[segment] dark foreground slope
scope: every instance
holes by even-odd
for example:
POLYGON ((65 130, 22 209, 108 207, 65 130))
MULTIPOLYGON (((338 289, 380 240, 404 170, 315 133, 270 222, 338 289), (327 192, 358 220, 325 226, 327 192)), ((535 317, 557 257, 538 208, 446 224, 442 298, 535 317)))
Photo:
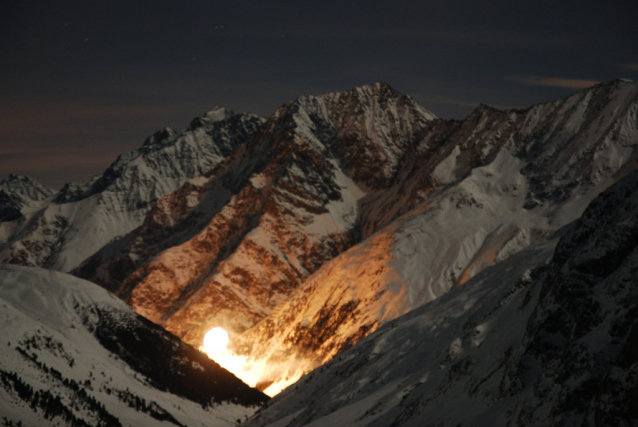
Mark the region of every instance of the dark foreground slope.
POLYGON ((0 413, 6 423, 22 421, 23 425, 126 426, 163 425, 167 422, 177 425, 233 425, 236 420, 251 413, 269 398, 249 387, 204 355, 156 325, 135 314, 125 303, 95 285, 67 275, 38 269, 12 266, 0 266, 0 324, 3 334, 0 350, 0 413))
POLYGON ((314 371, 276 397, 245 425, 254 426, 346 425, 351 426, 509 426, 638 426, 635 402, 638 395, 638 275, 638 172, 634 172, 596 198, 578 221, 565 228, 548 263, 542 264, 551 252, 551 244, 533 246, 476 276, 464 286, 384 326, 333 361, 314 371))

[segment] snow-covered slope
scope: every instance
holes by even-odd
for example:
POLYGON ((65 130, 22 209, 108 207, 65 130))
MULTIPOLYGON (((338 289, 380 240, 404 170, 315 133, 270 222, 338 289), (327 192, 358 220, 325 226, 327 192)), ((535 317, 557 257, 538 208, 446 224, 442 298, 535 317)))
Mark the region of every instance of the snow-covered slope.
POLYGON ((115 290, 141 314, 162 325, 193 345, 199 345, 206 331, 214 326, 222 326, 236 334, 255 324, 320 266, 360 240, 357 206, 363 195, 382 191, 390 186, 407 149, 415 143, 421 129, 434 117, 410 98, 395 91, 385 84, 375 84, 340 93, 300 98, 281 107, 245 145, 210 173, 189 181, 177 191, 164 197, 149 213, 143 226, 132 235, 125 246, 105 263, 106 252, 90 259, 74 273, 115 290))
MULTIPOLYGON (((463 123, 434 123, 401 171, 418 170, 411 178, 399 177, 391 190, 376 194, 377 199, 362 208, 364 223, 376 214, 368 208, 385 198, 386 209, 377 209, 377 219, 394 210, 390 218, 420 200, 420 204, 359 244, 327 263, 261 322, 234 340, 235 352, 265 367, 260 381, 289 383, 303 373, 322 364, 383 324, 441 296, 452 288, 461 286, 486 267, 504 260, 532 244, 541 243, 561 227, 577 219, 591 200, 612 183, 637 167, 638 127, 638 84, 616 80, 579 93, 567 99, 518 111, 501 112, 482 106, 463 123), (441 134, 442 125, 448 134, 443 142, 434 137, 441 134), (605 117, 603 130, 598 118, 605 117)), ((376 219, 367 224, 383 223, 376 219)))
POLYGON ((638 424, 635 399, 638 388, 638 364, 636 315, 638 308, 638 172, 634 172, 599 196, 589 205, 580 219, 562 229, 560 239, 551 257, 555 236, 542 244, 534 244, 468 280, 464 285, 382 327, 349 350, 308 375, 270 401, 246 426, 493 426, 634 426, 638 424))
POLYGON ((2 332, 0 351, 0 417, 4 425, 49 426, 65 425, 84 426, 149 426, 158 425, 194 426, 235 425, 236 420, 252 413, 268 398, 247 386, 204 355, 155 325, 138 316, 121 300, 94 284, 60 273, 28 267, 0 266, 0 328, 2 332))
POLYGON ((0 184, 0 262, 32 266, 39 266, 54 270, 69 271, 110 242, 124 236, 142 224, 145 215, 153 204, 163 196, 179 187, 188 179, 210 170, 231 153, 263 123, 263 118, 250 114, 235 114, 228 109, 216 108, 200 118, 195 119, 186 130, 178 133, 168 127, 149 137, 141 148, 121 155, 102 175, 83 185, 69 183, 56 194, 26 178, 10 177, 0 184), (31 202, 9 207, 3 202, 3 192, 22 195, 31 202), (19 180, 22 190, 14 188, 19 180))

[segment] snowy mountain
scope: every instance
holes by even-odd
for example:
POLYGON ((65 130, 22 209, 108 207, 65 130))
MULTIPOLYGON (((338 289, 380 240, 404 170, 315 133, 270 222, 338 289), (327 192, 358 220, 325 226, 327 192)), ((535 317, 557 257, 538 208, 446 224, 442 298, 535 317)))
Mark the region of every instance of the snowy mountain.
POLYGON ((189 181, 177 191, 164 197, 149 213, 142 227, 129 237, 124 247, 113 255, 108 248, 87 261, 74 273, 115 291, 139 313, 160 324, 193 345, 199 345, 206 331, 215 326, 223 326, 232 334, 240 333, 263 318, 319 267, 361 239, 357 214, 359 201, 365 195, 383 191, 390 186, 409 147, 417 142, 420 130, 435 117, 410 99, 384 84, 375 84, 340 93, 300 98, 281 107, 247 143, 209 173, 189 181))
POLYGON ((309 374, 274 398, 245 426, 441 426, 576 426, 633 426, 638 424, 635 399, 638 388, 638 364, 636 316, 638 256, 638 172, 634 172, 591 201, 580 219, 564 227, 544 243, 534 244, 468 280, 463 286, 385 325, 346 352, 309 374))
MULTIPOLYGON (((564 99, 505 112, 481 104, 465 121, 443 121, 383 83, 320 96, 302 97, 281 107, 263 125, 256 117, 232 143, 211 142, 220 155, 183 181, 152 205, 150 201, 135 211, 137 225, 108 227, 110 240, 94 241, 90 251, 80 245, 74 248, 88 258, 79 264, 80 256, 74 256, 72 273, 115 292, 140 314, 161 325, 194 347, 199 347, 207 330, 222 325, 232 335, 230 348, 216 360, 230 359, 238 376, 272 395, 314 368, 334 358, 383 325, 466 285, 492 268, 529 268, 543 262, 557 232, 580 217, 591 200, 638 167, 638 84, 625 80, 615 80, 589 88, 564 99)), ((48 246, 29 242, 24 257, 5 258, 18 263, 50 256, 44 265, 53 267, 70 254, 72 230, 61 240, 56 229, 74 230, 62 214, 43 224, 40 219, 57 204, 74 208, 107 195, 141 200, 128 180, 115 185, 137 159, 156 165, 145 157, 132 154, 122 165, 85 187, 72 187, 44 202, 47 207, 23 219, 0 223, 0 232, 14 237, 16 224, 46 239, 48 246)), ((151 137, 141 150, 176 150, 201 134, 200 141, 211 141, 211 128, 227 129, 232 120, 246 117, 215 109, 178 136, 168 129, 151 137)), ((26 241, 12 237, 2 253, 9 253, 26 241)), ((115 223, 128 216, 107 211, 103 214, 115 223)), ((162 171, 143 183, 158 182, 162 171)))
POLYGON ((370 230, 408 209, 404 214, 344 253, 327 262, 263 320, 234 339, 234 353, 252 362, 261 388, 273 383, 290 384, 304 373, 324 363, 385 323, 439 297, 453 288, 462 286, 472 277, 490 265, 501 262, 531 245, 543 243, 560 228, 580 217, 586 205, 598 194, 637 166, 638 126, 638 85, 622 80, 597 86, 562 100, 521 110, 501 112, 482 105, 463 122, 434 121, 428 124, 422 138, 407 157, 391 187, 384 191, 366 194, 359 202, 359 225, 370 230), (605 121, 595 119, 600 114, 605 121))
POLYGON ((64 274, 40 269, 14 266, 0 266, 0 325, 3 335, 0 357, 0 418, 5 426, 27 425, 48 426, 60 425, 87 426, 147 426, 172 424, 178 426, 228 426, 254 412, 268 397, 249 387, 201 353, 135 313, 123 302, 98 286, 64 274))
POLYGON ((121 155, 103 174, 83 185, 69 183, 56 194, 27 177, 11 176, 0 183, 0 262, 14 264, 43 267, 54 270, 69 271, 106 245, 126 235, 141 225, 147 212, 161 197, 182 185, 187 179, 198 176, 211 169, 236 149, 262 124, 263 118, 249 114, 235 114, 228 109, 216 108, 200 118, 195 119, 186 130, 179 132, 167 128, 149 137, 141 148, 121 155))

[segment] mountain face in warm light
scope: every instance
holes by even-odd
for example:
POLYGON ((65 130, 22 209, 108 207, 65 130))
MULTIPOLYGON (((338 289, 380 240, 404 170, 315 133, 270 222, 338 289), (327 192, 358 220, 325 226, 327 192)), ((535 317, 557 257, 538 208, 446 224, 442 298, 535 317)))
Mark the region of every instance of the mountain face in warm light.
MULTIPOLYGON (((227 149, 202 174, 189 176, 180 187, 145 208, 146 216, 126 231, 111 232, 111 241, 99 244, 72 273, 115 292, 143 316, 163 326, 196 348, 202 347, 205 334, 214 327, 223 327, 231 337, 228 346, 208 352, 248 383, 274 394, 304 374, 348 349, 381 326, 457 288, 460 295, 473 278, 506 268, 527 269, 543 264, 565 227, 578 218, 595 197, 638 167, 638 84, 620 79, 594 86, 562 100, 503 112, 481 104, 465 121, 443 121, 384 83, 361 87, 346 92, 300 98, 281 107, 265 122, 255 119, 227 149)), ((24 228, 53 242, 57 228, 28 218, 41 218, 46 209, 34 215, 19 207, 24 218, 0 223, 3 236, 11 236, 1 254, 14 250, 24 228)), ((232 134, 231 116, 216 110, 202 126, 224 126, 232 134)), ((188 139, 201 125, 195 123, 179 137, 170 134, 167 141, 213 141, 205 138, 188 139)), ((9 261, 27 263, 40 252, 32 250, 9 261)), ((7 202, 7 213, 16 209, 7 202)), ((161 133, 154 139, 165 141, 161 133)))
POLYGON ((229 426, 251 414, 269 398, 249 387, 198 351, 156 325, 136 314, 122 301, 96 285, 65 274, 40 269, 0 265, 0 326, 2 333, 0 352, 0 417, 5 425, 50 426, 164 426, 168 423, 177 426, 229 426))
POLYGON ((121 155, 103 174, 83 185, 70 183, 57 193, 26 177, 11 176, 0 184, 0 262, 30 266, 38 266, 54 270, 69 271, 102 248, 123 237, 141 225, 149 209, 164 195, 175 190, 190 178, 198 176, 211 169, 227 156, 261 125, 263 118, 250 114, 235 114, 230 110, 217 108, 194 120, 186 130, 179 132, 166 128, 149 137, 141 148, 121 155))
POLYGON ((209 173, 189 181, 177 191, 164 197, 149 213, 143 226, 127 239, 128 243, 106 263, 89 260, 75 273, 115 290, 139 313, 160 324, 193 345, 201 343, 206 331, 215 326, 222 326, 234 337, 266 316, 309 276, 325 263, 361 239, 358 204, 364 196, 383 192, 390 187, 409 148, 417 142, 420 130, 434 117, 408 97, 398 93, 385 84, 377 84, 342 93, 301 98, 280 108, 245 145, 209 173))
POLYGON ((385 325, 347 351, 308 375, 273 399, 244 425, 251 427, 262 426, 441 426, 635 426, 638 419, 635 402, 638 385, 638 330, 636 322, 638 291, 636 276, 638 269, 638 172, 633 172, 593 200, 580 218, 544 243, 535 243, 471 278, 461 287, 385 325))
MULTIPOLYGON (((437 132, 427 131, 404 168, 417 164, 419 179, 432 182, 429 194, 421 188, 422 203, 365 240, 324 265, 270 315, 236 339, 237 352, 250 360, 270 361, 261 381, 286 383, 321 365, 385 323, 439 297, 453 288, 463 286, 472 277, 491 265, 502 261, 531 245, 543 243, 562 227, 579 218, 587 204, 604 189, 638 166, 638 84, 619 81, 591 88, 564 100, 515 111, 501 112, 481 106, 463 123, 431 123, 432 128, 446 126, 446 139, 440 140, 437 132)), ((398 178, 395 189, 390 191, 393 209, 398 209, 400 198, 408 199, 415 178, 404 183, 398 178)))

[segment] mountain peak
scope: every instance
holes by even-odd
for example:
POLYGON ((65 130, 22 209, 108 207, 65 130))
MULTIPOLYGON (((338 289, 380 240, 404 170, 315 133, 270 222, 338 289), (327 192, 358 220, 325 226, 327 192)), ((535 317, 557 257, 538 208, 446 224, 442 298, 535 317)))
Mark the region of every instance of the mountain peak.
POLYGON ((147 138, 142 146, 146 146, 165 141, 166 140, 177 133, 175 130, 169 127, 164 127, 164 128, 156 132, 152 135, 147 138))
POLYGON ((226 120, 236 114, 233 110, 222 107, 216 106, 211 110, 205 113, 203 117, 204 118, 211 122, 216 122, 226 120))
POLYGON ((361 91, 369 90, 373 92, 390 92, 399 93, 392 87, 386 82, 376 82, 371 84, 355 87, 355 90, 363 90, 361 91))
POLYGON ((210 125, 227 120, 234 116, 236 114, 233 110, 218 106, 207 112, 201 117, 197 117, 191 122, 190 127, 193 130, 206 125, 210 125))
POLYGON ((388 97, 396 98, 403 97, 407 97, 407 95, 397 91, 391 86, 385 82, 376 82, 374 83, 365 85, 357 86, 348 91, 342 92, 334 93, 334 95, 346 95, 350 93, 355 93, 359 95, 373 96, 381 98, 388 97))
POLYGON ((26 199, 34 201, 40 201, 45 199, 54 194, 53 190, 45 186, 31 177, 19 175, 11 173, 6 179, 0 182, 0 189, 13 196, 22 199, 26 199))
POLYGON ((503 111, 489 105, 482 103, 480 103, 470 114, 467 119, 471 121, 476 120, 480 120, 484 118, 489 117, 503 113, 503 111))
POLYGON ((638 86, 635 81, 625 78, 618 78, 608 81, 603 81, 593 86, 584 89, 577 93, 587 93, 601 91, 599 90, 613 92, 617 90, 632 90, 632 88, 636 88, 638 86))
MULTIPOLYGON (((303 96, 298 98, 292 103, 286 103, 278 110, 280 113, 293 105, 301 106, 304 110, 308 106, 315 106, 313 108, 320 104, 324 104, 334 113, 342 119, 347 120, 346 116, 350 114, 360 114, 364 109, 377 108, 381 110, 386 110, 392 105, 390 109, 405 108, 412 111, 424 121, 432 120, 438 118, 433 113, 418 104, 414 99, 407 95, 397 91, 385 82, 377 82, 367 85, 357 86, 349 90, 340 92, 332 92, 314 96, 303 96)), ((386 111, 387 114, 393 114, 393 111, 386 111)))

